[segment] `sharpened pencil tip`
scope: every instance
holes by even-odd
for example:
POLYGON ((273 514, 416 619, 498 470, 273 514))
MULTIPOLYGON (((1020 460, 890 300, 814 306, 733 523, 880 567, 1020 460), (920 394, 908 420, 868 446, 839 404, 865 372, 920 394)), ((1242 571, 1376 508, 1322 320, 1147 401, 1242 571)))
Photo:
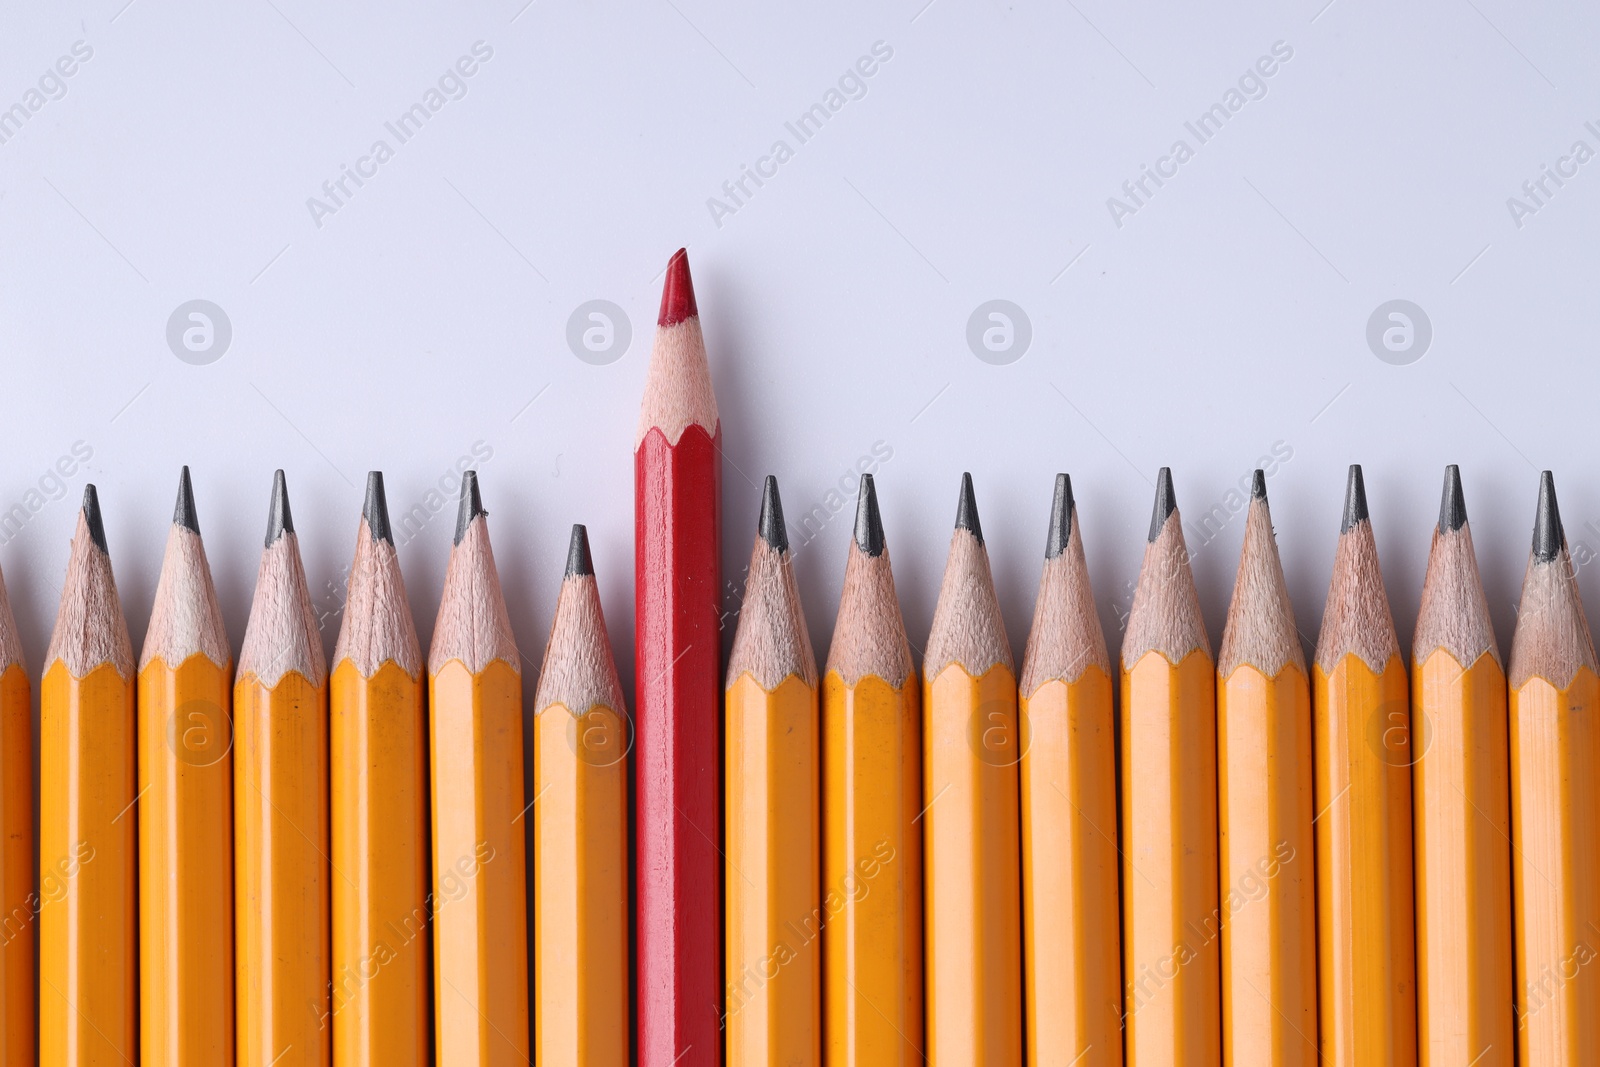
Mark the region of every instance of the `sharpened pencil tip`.
POLYGON ((181 468, 177 497, 172 524, 184 527, 198 535, 200 533, 194 499, 190 471, 187 465, 181 468))
POLYGON ((454 544, 459 545, 471 524, 476 518, 486 515, 482 502, 476 470, 463 471, 459 509, 454 536, 454 544))
POLYGON ((789 546, 776 476, 768 475, 765 480, 758 527, 759 535, 771 548, 780 553, 788 552, 789 546))
POLYGON ((82 511, 91 540, 104 553, 109 553, 96 486, 91 483, 86 485, 83 500, 82 511))
POLYGON ((1538 503, 1532 550, 1536 560, 1542 563, 1554 562, 1564 544, 1564 532, 1559 512, 1552 472, 1547 470, 1541 473, 1538 503))
POLYGON ((965 529, 982 545, 984 541, 974 493, 972 478, 969 472, 963 472, 958 508, 955 524, 957 529, 965 529))
POLYGON ((362 514, 367 523, 370 535, 374 541, 385 541, 393 544, 392 532, 390 527, 383 476, 381 471, 370 471, 368 478, 365 501, 362 514))
POLYGON ((1056 476, 1046 553, 1046 560, 1058 558, 1065 550, 1070 540, 1074 507, 1074 501, 1069 474, 1059 472, 1056 476))
POLYGON ((267 532, 265 539, 265 547, 269 547, 283 535, 294 531, 292 516, 288 499, 285 475, 283 469, 277 469, 274 475, 267 532))
POLYGON ((1460 530, 1468 522, 1458 465, 1451 464, 1446 467, 1437 532, 1442 533, 1460 530))
POLYGON ((1359 464, 1352 464, 1349 469, 1346 497, 1340 532, 1344 534, 1360 523, 1369 519, 1369 514, 1362 470, 1359 464))
POLYGON ((574 524, 571 534, 565 572, 566 577, 590 576, 594 573, 586 527, 581 524, 574 524))
POLYGON ((1265 471, 1258 468, 1253 472, 1251 494, 1252 499, 1265 501, 1267 497, 1267 489, 1265 471))
POLYGON ((670 326, 689 318, 697 317, 698 311, 688 261, 686 249, 680 248, 670 259, 666 272, 658 321, 659 326, 670 326))
POLYGON ((1170 468, 1162 467, 1158 474, 1155 499, 1150 527, 1147 540, 1152 543, 1157 540, 1169 516, 1177 510, 1175 494, 1170 468))
POLYGON ((885 539, 873 476, 869 474, 862 474, 858 497, 858 504, 855 521, 854 538, 857 548, 871 558, 881 556, 885 547, 885 539))

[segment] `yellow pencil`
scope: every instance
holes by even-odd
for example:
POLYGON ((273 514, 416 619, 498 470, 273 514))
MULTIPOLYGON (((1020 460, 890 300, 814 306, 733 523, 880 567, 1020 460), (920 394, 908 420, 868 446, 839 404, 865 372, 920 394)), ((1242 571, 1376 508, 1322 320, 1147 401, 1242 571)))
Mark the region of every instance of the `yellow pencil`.
POLYGON ((536 1062, 581 1067, 625 1067, 629 1060, 628 755, 630 736, 627 714, 605 626, 585 527, 575 525, 536 696, 535 759, 535 944, 536 1062))
POLYGON ((921 826, 921 718, 919 685, 903 625, 872 476, 862 474, 855 525, 823 689, 823 899, 838 906, 823 927, 825 1061, 843 1067, 909 1067, 923 1063, 921 826))
POLYGON ((235 681, 235 891, 238 1067, 325 1067, 331 1061, 329 806, 328 720, 326 660, 293 525, 283 471, 275 472, 268 527, 235 681))
POLYGON ((1115 726, 1110 661, 1093 597, 1069 478, 1058 473, 1043 569, 1019 684, 1020 709, 1029 742, 1020 766, 1028 1056, 1032 1067, 1111 1067, 1122 1064, 1122 1008, 1119 924, 1115 726))
POLYGON ((815 660, 795 583, 776 480, 769 475, 765 483, 760 519, 726 677, 726 873, 726 1045, 729 1067, 763 1067, 770 1064, 816 1065, 821 1063, 820 966, 822 927, 833 917, 820 906, 818 702, 815 660))
POLYGON ((1216 1062, 1221 1050, 1220 1011, 1215 673, 1168 468, 1160 469, 1152 522, 1121 652, 1123 968, 1126 1054, 1129 1067, 1216 1062))
POLYGON ((1525 1067, 1600 1063, 1600 872, 1600 785, 1595 774, 1600 765, 1600 671, 1562 527, 1551 472, 1544 471, 1541 482, 1533 545, 1525 576, 1511 654, 1509 698, 1519 1064, 1525 1067))
POLYGON ((333 967, 332 1014, 335 1067, 421 1067, 430 1061, 430 924, 428 832, 428 785, 423 660, 398 565, 380 472, 370 474, 330 685, 331 836, 333 880, 332 957, 333 967))
POLYGON ((1425 1067, 1470 1063, 1477 1067, 1509 1067, 1515 1060, 1512 936, 1509 765, 1506 683, 1478 570, 1457 466, 1447 467, 1440 517, 1434 533, 1413 644, 1413 723, 1424 724, 1413 754, 1418 1015, 1420 1058, 1425 1067))
POLYGON ((462 475, 460 509, 429 658, 431 726, 436 1062, 494 1067, 529 1063, 526 861, 523 782, 522 685, 520 662, 492 552, 475 470, 462 475))
POLYGON ((1217 676, 1220 855, 1222 867, 1222 986, 1224 1063, 1241 1067, 1263 1064, 1316 1067, 1318 1053, 1312 731, 1309 681, 1273 533, 1263 470, 1256 470, 1238 572, 1220 651, 1217 676))
POLYGON ((1319 1042, 1326 1067, 1412 1064, 1417 1056, 1412 880, 1411 733, 1408 684, 1382 582, 1360 467, 1353 464, 1313 673, 1319 952, 1319 1042))
POLYGON ((925 656, 924 693, 924 810, 927 1054, 934 1067, 1015 1067, 1022 1059, 1022 999, 1018 763, 1021 747, 1016 714, 1016 676, 982 537, 970 476, 964 474, 955 529, 925 656))
POLYGON ((199 531, 188 468, 182 468, 177 502, 142 654, 138 677, 141 1027, 142 1063, 148 1066, 230 1062, 234 1056, 231 703, 232 657, 199 531))
POLYGON ((96 490, 89 485, 79 514, 59 609, 41 683, 40 896, 40 1062, 55 1067, 111 1067, 138 1061, 137 868, 137 763, 134 659, 111 568, 96 490))

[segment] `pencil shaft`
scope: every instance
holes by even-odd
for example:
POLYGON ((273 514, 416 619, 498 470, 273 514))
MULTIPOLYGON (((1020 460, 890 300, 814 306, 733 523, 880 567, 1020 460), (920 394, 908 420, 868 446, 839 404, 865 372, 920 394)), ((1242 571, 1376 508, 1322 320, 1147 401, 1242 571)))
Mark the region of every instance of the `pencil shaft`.
POLYGON ((1419 1037, 1423 1063, 1431 1065, 1476 1061, 1484 1067, 1507 1067, 1514 1062, 1514 1002, 1512 956, 1509 758, 1506 677, 1495 657, 1485 654, 1464 668, 1449 651, 1438 649, 1414 671, 1413 720, 1423 730, 1413 774, 1419 1037))
POLYGON ((822 928, 833 916, 820 903, 820 856, 817 694, 815 688, 792 674, 770 692, 745 673, 727 691, 726 773, 726 888, 727 1061, 731 1067, 758 1067, 777 1062, 811 1066, 821 1063, 820 965, 822 928))
POLYGON ((1017 761, 1020 747, 1016 715, 1016 680, 1012 669, 998 664, 976 679, 955 663, 924 683, 924 831, 927 982, 927 1051, 932 1064, 1013 1067, 1022 1059, 1022 1017, 1021 907, 1017 761))
POLYGON ((853 1067, 909 1067, 923 1063, 922 844, 919 817, 922 806, 920 691, 915 675, 898 687, 870 674, 851 685, 831 670, 823 680, 823 901, 833 912, 823 930, 826 1062, 853 1067))
POLYGON ((137 746, 135 716, 135 681, 107 662, 80 678, 73 677, 63 660, 53 662, 41 681, 41 766, 53 770, 42 776, 40 810, 40 1063, 77 1067, 124 1064, 138 1060, 137 869, 137 746))
POLYGON ((34 848, 31 689, 26 669, 18 662, 0 670, 0 833, 4 834, 0 855, 0 944, 0 1066, 27 1065, 35 1063, 36 1043, 35 958, 38 899, 34 892, 33 853, 34 848))
POLYGON ((658 428, 647 431, 636 452, 636 630, 637 728, 636 787, 637 968, 639 1059, 644 1067, 696 1067, 720 1062, 722 988, 720 810, 719 725, 720 671, 719 596, 719 430, 714 437, 695 423, 672 445, 658 428))
POLYGON ((234 692, 234 789, 237 958, 237 1037, 239 1067, 325 1067, 331 1061, 330 950, 331 928, 327 690, 293 671, 269 688, 252 674, 239 677, 234 692))
POLYGON ((201 653, 175 666, 156 658, 139 670, 138 703, 140 878, 140 986, 142 1063, 152 1067, 230 1061, 234 1054, 233 878, 231 664, 217 664, 201 653))
POLYGON ((1020 765, 1026 985, 1029 1062, 1036 1067, 1068 1062, 1087 1067, 1111 1067, 1122 1063, 1122 1001, 1119 922, 1115 726, 1110 677, 1098 666, 1090 665, 1072 682, 1052 678, 1021 700, 1020 715, 1028 745, 1020 765))
POLYGON ((1256 1064, 1316 1066, 1317 1041, 1314 789, 1309 681, 1303 670, 1289 665, 1272 677, 1246 663, 1218 683, 1219 851, 1222 874, 1222 983, 1224 1062, 1239 1067, 1256 1064))

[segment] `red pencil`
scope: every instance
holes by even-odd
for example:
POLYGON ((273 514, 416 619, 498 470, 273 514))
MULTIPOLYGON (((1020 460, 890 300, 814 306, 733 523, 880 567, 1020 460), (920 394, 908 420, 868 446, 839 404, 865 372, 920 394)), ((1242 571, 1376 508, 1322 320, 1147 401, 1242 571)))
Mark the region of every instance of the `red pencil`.
POLYGON ((719 759, 720 636, 719 631, 720 428, 685 249, 669 260, 635 448, 636 516, 636 806, 638 1063, 643 1067, 716 1067, 721 1061, 720 794, 719 759))

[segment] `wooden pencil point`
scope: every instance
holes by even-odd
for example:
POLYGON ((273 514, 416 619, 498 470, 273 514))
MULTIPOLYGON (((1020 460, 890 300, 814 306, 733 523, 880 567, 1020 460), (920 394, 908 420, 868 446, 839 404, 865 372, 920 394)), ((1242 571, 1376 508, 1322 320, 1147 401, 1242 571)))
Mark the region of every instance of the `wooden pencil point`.
POLYGON ((854 544, 869 557, 879 557, 885 550, 885 539, 873 476, 869 474, 862 474, 854 530, 854 544))
POLYGON ((959 499, 957 516, 955 522, 956 529, 968 531, 980 546, 984 543, 974 492, 972 479, 970 473, 963 473, 959 499))
POLYGON ((1304 673, 1306 667, 1273 529, 1263 483, 1261 495, 1254 495, 1249 507, 1237 578, 1229 609, 1218 659, 1218 676, 1226 680, 1238 666, 1249 664, 1271 679, 1291 664, 1304 673))
POLYGON ((295 532, 288 498, 285 474, 281 468, 274 472, 273 486, 269 511, 269 518, 264 546, 269 547, 285 534, 295 532))
POLYGON ((521 672, 520 656, 513 634, 487 528, 487 521, 474 477, 469 492, 463 483, 463 518, 471 507, 476 513, 461 526, 451 550, 429 657, 429 669, 437 676, 450 660, 459 660, 474 676, 484 671, 494 660, 504 661, 514 672, 521 672))
POLYGON ((185 464, 181 469, 178 493, 174 511, 173 524, 189 530, 198 535, 200 531, 194 499, 189 467, 185 464))
POLYGON ((1158 479, 1152 531, 1146 548, 1128 619, 1120 657, 1124 671, 1131 670, 1148 651, 1159 651, 1174 665, 1197 649, 1210 656, 1211 648, 1204 624, 1169 469, 1163 468, 1158 479))
POLYGON ((564 574, 565 578, 594 575, 593 565, 586 528, 583 524, 574 524, 571 533, 567 558, 564 574))
POLYGON ((1074 527, 1075 507, 1070 478, 1066 473, 1057 473, 1045 556, 1047 560, 1057 559, 1066 549, 1074 527))
POLYGON ((1467 515, 1458 465, 1451 464, 1446 467, 1444 488, 1442 495, 1438 529, 1441 534, 1461 529, 1467 523, 1467 515))
POLYGON ((1153 544, 1161 534, 1169 516, 1178 510, 1170 468, 1162 467, 1158 473, 1156 493, 1147 541, 1153 544))
POLYGON ((379 470, 369 472, 362 516, 366 523, 368 533, 373 540, 386 542, 392 545, 393 541, 387 506, 383 475, 379 470))
POLYGON ((776 552, 787 553, 789 546, 776 477, 769 474, 765 480, 758 529, 761 538, 776 552))
POLYGON ((1369 514, 1362 470, 1359 464, 1352 464, 1349 469, 1346 495, 1341 528, 1341 533, 1346 533, 1358 524, 1369 519, 1369 514))
POLYGON ((201 654, 219 669, 231 666, 231 647, 226 634, 203 542, 194 522, 194 504, 185 467, 177 509, 169 534, 140 661, 141 673, 157 659, 174 670, 195 654, 201 654))
POLYGON ((476 519, 486 514, 482 502, 476 470, 468 470, 463 473, 459 508, 453 544, 460 545, 471 523, 476 519))
POLYGON ((690 318, 698 317, 698 313, 686 249, 681 248, 671 257, 667 269, 657 326, 670 326, 690 318))
POLYGON ((81 511, 87 535, 102 553, 109 554, 100 506, 96 487, 92 482, 85 486, 84 496, 81 511))
POLYGON ((1560 517, 1552 473, 1547 470, 1541 473, 1538 506, 1533 538, 1533 554, 1538 561, 1545 563, 1552 562, 1565 546, 1564 530, 1560 517))

